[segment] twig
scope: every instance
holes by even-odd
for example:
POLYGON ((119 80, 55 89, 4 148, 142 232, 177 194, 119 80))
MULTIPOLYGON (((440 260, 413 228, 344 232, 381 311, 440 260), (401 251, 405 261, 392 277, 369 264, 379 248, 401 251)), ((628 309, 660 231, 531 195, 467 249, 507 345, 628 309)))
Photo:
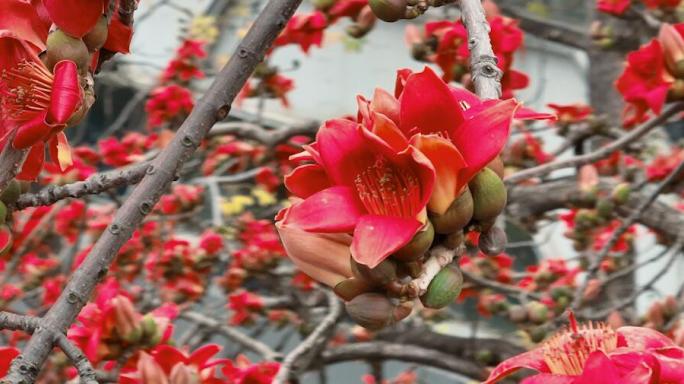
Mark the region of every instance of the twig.
POLYGON ((538 293, 525 290, 512 285, 505 284, 483 278, 462 269, 461 271, 466 280, 469 280, 478 285, 506 294, 517 296, 526 296, 531 298, 535 300, 541 300, 542 296, 538 293))
POLYGON ((40 319, 36 317, 15 314, 7 312, 0 312, 0 329, 13 330, 21 330, 29 333, 33 332, 38 325, 40 319))
POLYGON ((497 59, 493 52, 489 35, 490 27, 486 19, 483 7, 480 0, 461 0, 460 4, 461 8, 463 22, 468 32, 468 47, 470 51, 470 61, 471 73, 475 88, 476 94, 482 98, 489 99, 498 99, 501 95, 501 87, 500 80, 503 74, 497 65, 497 59))
POLYGON ((79 374, 80 384, 98 384, 96 372, 88 359, 79 348, 70 342, 65 334, 61 333, 56 333, 57 345, 60 348, 73 364, 79 374))
POLYGON ((283 384, 287 383, 290 377, 291 373, 295 368, 297 361, 305 355, 316 348, 325 337, 324 336, 335 324, 342 311, 342 305, 335 295, 331 291, 325 290, 329 308, 329 312, 312 333, 301 343, 287 355, 272 383, 277 384, 283 384))
POLYGON ((616 140, 607 145, 587 154, 573 157, 544 164, 518 172, 504 179, 505 183, 509 185, 531 178, 541 176, 560 169, 579 166, 593 162, 608 157, 614 152, 623 148, 634 141, 639 139, 645 134, 664 123, 671 117, 684 110, 684 103, 680 102, 672 105, 661 114, 616 140))
POLYGON ((223 324, 217 320, 211 318, 197 312, 182 312, 180 317, 196 324, 211 328, 219 332, 227 338, 239 344, 249 350, 258 354, 266 360, 275 361, 279 360, 282 356, 281 354, 275 351, 267 345, 260 341, 252 338, 240 332, 233 328, 223 324))
POLYGON ((665 189, 671 182, 675 180, 684 169, 684 160, 656 187, 654 191, 649 194, 646 200, 642 201, 639 207, 629 215, 613 233, 609 241, 605 243, 603 247, 592 261, 587 271, 587 275, 583 282, 578 287, 575 293, 571 308, 577 310, 582 304, 583 294, 587 287, 591 279, 598 271, 601 264, 610 251, 615 245, 619 239, 641 216, 665 189))
POLYGON ((33 383, 51 351, 54 341, 50 333, 41 330, 48 329, 66 331, 91 296, 98 282, 107 275, 107 270, 121 247, 130 237, 175 177, 180 167, 194 152, 214 123, 225 118, 235 97, 274 40, 285 26, 302 0, 272 0, 264 8, 231 58, 218 75, 204 96, 198 103, 172 140, 153 162, 142 181, 117 212, 113 221, 95 244, 81 265, 72 276, 63 292, 42 320, 43 327, 38 328, 26 345, 21 355, 12 362, 10 370, 3 382, 8 384, 33 383))
POLYGON ((262 143, 268 147, 272 147, 294 136, 303 135, 314 135, 318 129, 318 124, 313 123, 289 126, 280 129, 266 130, 260 125, 247 122, 227 122, 216 124, 208 134, 208 138, 225 135, 234 135, 244 139, 250 139, 262 143))
POLYGON ((368 342, 348 344, 327 350, 322 353, 320 363, 324 365, 360 360, 397 360, 405 362, 417 363, 455 373, 479 380, 484 380, 487 376, 484 368, 470 360, 460 359, 436 350, 413 345, 408 348, 405 344, 375 341, 377 342, 368 342))

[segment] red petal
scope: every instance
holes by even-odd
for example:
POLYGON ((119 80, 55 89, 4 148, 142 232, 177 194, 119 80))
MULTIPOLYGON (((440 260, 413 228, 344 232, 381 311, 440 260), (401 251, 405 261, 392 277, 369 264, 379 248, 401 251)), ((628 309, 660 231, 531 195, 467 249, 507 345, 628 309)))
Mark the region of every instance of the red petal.
POLYGON ((395 98, 399 98, 402 93, 403 93, 404 87, 408 78, 413 72, 412 70, 404 68, 397 71, 397 74, 395 84, 395 98))
POLYGON ((460 171, 466 167, 466 163, 464 158, 455 146, 448 140, 435 135, 417 135, 412 138, 411 143, 414 146, 430 160, 436 172, 436 179, 430 200, 428 204, 428 209, 434 213, 443 214, 454 200, 461 192, 467 181, 459 177, 460 171))
POLYGON ((620 377, 615 366, 603 351, 598 350, 591 353, 584 365, 582 375, 575 380, 575 384, 594 384, 598 383, 615 384, 638 384, 636 383, 625 383, 620 377))
POLYGON ((221 349, 220 345, 214 344, 208 344, 194 351, 188 359, 188 363, 195 365, 201 369, 205 367, 209 359, 218 353, 221 349))
POLYGON ((54 68, 55 75, 52 88, 50 104, 46 118, 46 122, 51 125, 65 125, 68 120, 80 106, 82 98, 82 94, 78 76, 77 67, 73 61, 68 60, 64 60, 57 63, 54 68))
POLYGON ((73 164, 71 150, 65 134, 63 132, 59 132, 49 140, 49 149, 52 162, 59 167, 62 172, 63 172, 69 167, 73 164))
POLYGON ((543 373, 550 373, 549 369, 544 360, 543 350, 540 348, 532 350, 510 358, 497 365, 483 384, 491 384, 523 368, 531 369, 543 373))
POLYGON ((40 17, 33 6, 27 2, 15 0, 4 0, 0 2, 0 30, 10 30, 25 40, 34 45, 37 51, 42 51, 45 47, 45 43, 51 23, 45 23, 40 17))
POLYGON ((405 218, 371 215, 367 215, 360 218, 353 235, 353 240, 351 250, 352 257, 359 263, 373 268, 381 262, 410 241, 422 225, 419 221, 413 218, 405 218))
POLYGON ((130 44, 132 39, 133 31, 131 27, 122 23, 118 17, 118 12, 110 23, 107 38, 103 48, 109 51, 123 53, 125 54, 130 52, 130 44))
POLYGON ((307 198, 315 193, 332 186, 332 185, 327 175, 322 167, 316 164, 305 164, 296 168, 289 174, 285 176, 284 183, 288 190, 298 197, 303 198, 307 198))
MULTIPOLYGON (((2 255, 10 249, 12 245, 13 236, 11 231, 7 225, 2 225, 0 228, 0 255, 2 255)), ((0 377, 2 377, 2 359, 0 359, 0 377)), ((2 356, 2 349, 0 349, 0 356, 2 356)))
POLYGON ((539 374, 526 378, 520 384, 575 384, 575 377, 573 376, 558 375, 552 374, 539 374))
POLYGON ((499 103, 489 108, 484 109, 468 120, 451 135, 452 141, 462 154, 467 164, 462 177, 468 181, 478 172, 493 160, 502 150, 508 139, 511 122, 515 112, 519 105, 517 101, 511 99, 499 103))
POLYGON ((398 100, 386 91, 382 89, 378 88, 374 93, 373 98, 370 103, 371 112, 372 111, 383 114, 393 121, 395 124, 399 124, 400 112, 400 105, 398 100))
POLYGON ((169 375, 173 366, 179 363, 185 363, 189 360, 187 356, 177 349, 169 345, 161 345, 156 347, 154 353, 154 359, 159 365, 167 375, 169 375))
POLYGON ((46 113, 44 112, 37 115, 32 119, 28 121, 18 128, 12 143, 14 148, 19 149, 25 149, 30 147, 37 143, 42 142, 50 133, 52 129, 45 122, 46 113))
POLYGON ((24 162, 20 173, 15 177, 20 180, 33 181, 36 179, 40 172, 44 163, 45 153, 44 142, 38 142, 32 146, 29 152, 27 157, 24 162))
POLYGON ((632 350, 642 350, 668 347, 674 345, 673 341, 671 339, 659 332, 648 328, 640 327, 626 326, 618 329, 618 347, 628 347, 632 350))
POLYGON ((37 50, 25 40, 19 37, 14 33, 8 30, 0 30, 0 52, 3 52, 0 56, 0 71, 4 70, 8 70, 15 67, 19 63, 23 61, 28 61, 44 67, 37 55, 37 50))
POLYGON ((373 133, 382 139, 391 147, 398 152, 405 150, 408 145, 408 141, 404 135, 392 120, 383 114, 373 113, 374 124, 373 127, 373 133))
POLYGON ((350 232, 353 230, 357 222, 363 213, 363 207, 357 198, 355 192, 352 188, 341 186, 336 186, 324 190, 314 194, 305 200, 291 207, 285 224, 294 225, 308 231, 313 232, 333 233, 350 232))
POLYGON ((455 128, 464 121, 463 112, 451 93, 448 86, 430 69, 426 67, 423 72, 412 74, 407 80, 401 98, 401 114, 400 129, 408 136, 415 133, 451 135, 455 128))
POLYGON ((103 0, 44 0, 43 2, 52 21, 63 31, 74 37, 81 38, 91 30, 96 24, 104 10, 104 5, 103 0))

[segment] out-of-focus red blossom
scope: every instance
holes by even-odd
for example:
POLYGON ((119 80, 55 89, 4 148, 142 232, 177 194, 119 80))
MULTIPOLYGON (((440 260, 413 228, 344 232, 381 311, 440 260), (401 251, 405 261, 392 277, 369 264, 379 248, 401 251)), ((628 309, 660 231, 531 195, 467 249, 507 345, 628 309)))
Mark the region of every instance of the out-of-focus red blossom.
POLYGON ((364 375, 361 380, 363 384, 414 384, 418 383, 418 377, 415 371, 410 370, 399 373, 394 379, 385 379, 379 382, 375 378, 375 377, 369 374, 364 375))
POLYGON ((662 8, 675 8, 679 6, 682 0, 641 0, 645 5, 646 7, 651 9, 662 8))
POLYGON ((257 314, 262 312, 264 305, 262 298, 255 294, 243 290, 242 292, 231 294, 228 299, 229 299, 228 307, 233 311, 232 315, 229 321, 231 325, 241 325, 253 321, 256 315, 257 314))
POLYGON ((558 123, 563 124, 575 124, 583 121, 593 113, 593 108, 583 103, 567 104, 557 104, 551 103, 546 106, 554 110, 558 118, 558 123))
POLYGON ((0 290, 0 309, 7 303, 21 296, 22 290, 13 284, 5 284, 0 290))
POLYGON ((238 355, 234 362, 227 361, 222 368, 222 372, 228 381, 227 384, 270 384, 273 380, 280 368, 280 364, 276 362, 268 362, 252 363, 245 355, 238 355))
POLYGON ((218 377, 217 367, 227 363, 227 359, 212 359, 214 355, 220 351, 221 347, 215 344, 209 344, 201 347, 190 354, 169 345, 160 345, 149 352, 141 352, 136 367, 121 374, 120 384, 186 384, 190 383, 203 384, 221 384, 226 383, 218 377))
POLYGON ((520 369, 527 368, 539 373, 525 379, 521 383, 528 384, 556 383, 565 384, 603 383, 666 384, 684 382, 684 350, 663 334, 648 328, 626 326, 614 330, 601 323, 578 325, 571 314, 569 328, 556 334, 537 348, 506 360, 494 368, 485 384, 491 384, 520 369))
MULTIPOLYGON (((453 22, 443 21, 429 22, 425 24, 422 36, 414 27, 407 27, 406 38, 407 42, 412 45, 414 52, 427 50, 426 54, 419 54, 416 58, 426 61, 433 62, 441 68, 444 81, 460 81, 470 85, 470 79, 468 74, 469 60, 469 53, 467 32, 461 20, 453 22)), ((517 21, 500 15, 496 12, 490 12, 487 16, 490 27, 490 37, 493 51, 497 58, 497 63, 503 74, 501 81, 503 98, 513 97, 513 91, 527 87, 529 83, 528 76, 512 68, 514 52, 523 45, 523 33, 517 25, 517 21)))
POLYGON ((199 67, 201 60, 208 57, 204 47, 205 41, 197 40, 185 39, 176 52, 176 56, 168 64, 162 74, 162 82, 173 82, 186 83, 191 80, 204 78, 204 73, 199 67))
POLYGON ((631 127, 646 120, 648 116, 648 109, 656 114, 660 113, 667 97, 668 91, 673 81, 672 77, 666 71, 663 49, 659 41, 655 39, 633 52, 627 54, 627 64, 624 71, 615 84, 618 90, 628 104, 625 108, 623 118, 625 127, 631 127))
POLYGON ((656 156, 646 167, 646 175, 649 181, 659 181, 665 179, 684 159, 684 150, 680 147, 673 147, 670 153, 656 156))
POLYGON ((193 97, 191 91, 181 85, 171 84, 172 85, 160 86, 152 91, 149 98, 146 103, 145 108, 148 115, 148 127, 156 127, 168 122, 186 117, 192 110, 194 106, 193 97))
POLYGON ((246 213, 240 217, 237 223, 238 231, 237 237, 242 244, 241 248, 233 251, 231 266, 233 268, 239 268, 251 271, 260 271, 275 266, 279 260, 285 256, 285 251, 273 224, 270 220, 256 220, 251 213, 246 213))
POLYGON ((297 14, 292 17, 283 31, 274 43, 274 47, 284 46, 292 44, 299 45, 304 52, 308 53, 310 48, 315 45, 320 47, 323 39, 323 33, 328 24, 327 18, 323 12, 319 11, 315 11, 305 14, 297 14))
POLYGON ((120 141, 114 137, 110 137, 100 140, 98 144, 102 158, 102 162, 113 167, 118 167, 127 165, 142 159, 145 153, 152 148, 156 140, 156 135, 151 135, 147 136, 137 132, 128 132, 120 141))
POLYGON ((256 175, 255 180, 257 184, 261 186, 265 189, 270 192, 275 192, 279 187, 282 183, 281 178, 275 174, 274 170, 270 167, 261 167, 256 175))
POLYGON ((4 377, 8 373, 10 365, 14 358, 20 354, 20 350, 16 348, 12 347, 0 347, 0 378, 4 377))
MULTIPOLYGON (((593 249, 597 251, 601 250, 607 242, 608 243, 612 239, 614 232, 619 228, 621 224, 620 220, 612 220, 611 222, 599 229, 594 238, 593 249)), ((633 239, 635 239, 637 227, 633 225, 629 227, 627 231, 622 235, 611 249, 612 252, 623 253, 631 250, 633 246, 633 239)))
POLYGON ((265 148, 261 145, 256 145, 243 141, 237 139, 233 136, 224 136, 212 143, 202 167, 202 173, 205 175, 214 175, 220 167, 230 161, 230 166, 224 171, 230 173, 236 173, 245 170, 251 164, 261 159, 265 153, 265 148))
POLYGON ((170 215, 191 211, 201 204, 203 200, 204 187, 200 185, 180 184, 174 184, 171 189, 170 193, 162 195, 156 208, 158 208, 163 214, 170 215))
POLYGON ((483 292, 476 295, 478 300, 476 306, 478 313, 482 316, 488 318, 504 309, 506 302, 506 297, 502 294, 486 292, 483 292))
POLYGON ((524 167, 531 162, 536 165, 545 163, 553 159, 553 155, 552 155, 543 150, 543 144, 540 139, 523 129, 523 136, 516 139, 511 143, 502 156, 506 165, 524 167))
POLYGON ((52 163, 45 163, 44 168, 45 172, 42 177, 43 182, 47 184, 62 185, 79 181, 83 181, 96 172, 97 169, 95 165, 99 162, 99 155, 91 149, 87 147, 79 147, 72 150, 72 165, 63 170, 58 166, 52 163))
POLYGON ((86 218, 86 204, 81 200, 72 200, 69 204, 60 209, 55 218, 55 231, 66 238, 69 243, 74 243, 76 239, 83 230, 85 223, 83 222, 86 218))
POLYGON ((315 284, 315 280, 310 277, 304 273, 298 272, 293 276, 292 281, 292 285, 297 288, 303 291, 310 291, 314 288, 315 284))
POLYGON ((511 283, 511 268, 513 264, 513 258, 504 252, 492 257, 487 256, 480 252, 476 256, 465 255, 459 260, 460 266, 462 269, 485 278, 503 283, 511 283))
POLYGON ((568 286, 574 286, 576 277, 580 271, 579 267, 570 267, 564 259, 544 259, 539 264, 528 266, 525 271, 525 275, 518 281, 517 285, 525 289, 532 291, 543 291, 549 287, 568 286))
POLYGON ((252 79, 245 84, 236 98, 237 105, 240 106, 244 99, 257 97, 278 98, 284 107, 289 107, 289 101, 287 97, 288 93, 295 88, 294 81, 290 78, 277 73, 262 78, 252 79))
POLYGON ((628 8, 629 8, 631 4, 631 0, 597 0, 596 6, 599 11, 617 16, 623 15, 628 8))

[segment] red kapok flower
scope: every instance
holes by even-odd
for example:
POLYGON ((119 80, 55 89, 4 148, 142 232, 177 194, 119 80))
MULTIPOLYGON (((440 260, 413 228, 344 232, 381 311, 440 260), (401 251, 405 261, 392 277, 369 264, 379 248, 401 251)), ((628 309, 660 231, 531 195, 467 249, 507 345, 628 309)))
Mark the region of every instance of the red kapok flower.
POLYGON ((559 104, 549 103, 547 106, 555 111, 555 112, 558 117, 558 122, 566 124, 571 124, 581 122, 593 113, 593 109, 589 106, 585 104, 580 103, 570 104, 559 104))
POLYGON ((14 358, 20 354, 19 350, 13 347, 0 347, 0 378, 4 377, 8 373, 10 365, 14 358))
POLYGON ((630 6, 631 0, 598 0, 596 5, 598 10, 602 12, 612 14, 618 16, 622 15, 630 6))
POLYGON ((569 329, 563 331, 546 341, 538 348, 511 358, 498 365, 491 373, 485 384, 495 383, 502 378, 522 368, 527 368, 540 372, 524 380, 524 384, 540 384, 544 383, 565 384, 611 383, 658 384, 680 383, 684 381, 684 349, 675 345, 673 341, 660 333, 649 328, 633 327, 623 327, 613 330, 603 323, 578 325, 572 314, 569 329))
POLYGON ((238 355, 234 363, 230 361, 226 362, 225 366, 222 368, 222 372, 229 381, 230 384, 270 384, 280 368, 280 364, 276 362, 270 362, 252 363, 248 358, 243 355, 238 355))
POLYGON ((292 193, 306 199, 289 208, 289 212, 284 222, 310 232, 331 233, 354 233, 351 252, 355 260, 372 268, 410 241, 423 224, 426 212, 425 207, 432 193, 435 176, 434 168, 427 158, 411 145, 398 149, 357 123, 348 120, 338 119, 329 121, 318 131, 316 144, 308 147, 309 153, 317 164, 298 167, 287 177, 286 184, 292 193))
POLYGON ((319 11, 315 11, 307 14, 298 14, 293 16, 288 23, 284 30, 274 43, 275 47, 293 44, 298 44, 306 54, 312 45, 320 46, 322 42, 324 29, 328 26, 328 21, 325 15, 319 11))
POLYGON ((145 106, 145 109, 148 114, 148 126, 155 127, 179 117, 183 117, 191 112, 194 105, 192 94, 187 88, 173 84, 171 85, 159 87, 151 92, 150 97, 145 106))
POLYGON ((16 132, 12 145, 18 149, 31 149, 22 169, 18 177, 25 180, 34 180, 41 170, 44 159, 44 142, 48 142, 52 160, 63 169, 71 165, 71 154, 66 138, 62 131, 82 103, 82 93, 75 63, 67 60, 56 63, 53 76, 36 54, 35 48, 26 41, 7 30, 0 30, 0 51, 4 52, 0 64, 0 121, 0 148, 11 133, 16 132))
POLYGON ((110 1, 100 0, 43 0, 43 3, 48 13, 51 20, 62 30, 74 37, 80 38, 89 32, 96 24, 99 19, 103 14, 105 5, 110 1))

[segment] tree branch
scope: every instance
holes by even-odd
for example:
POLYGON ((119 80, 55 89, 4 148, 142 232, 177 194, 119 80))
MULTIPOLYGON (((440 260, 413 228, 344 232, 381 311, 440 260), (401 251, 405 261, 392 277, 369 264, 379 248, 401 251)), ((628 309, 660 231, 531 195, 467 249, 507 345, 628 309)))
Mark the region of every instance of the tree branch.
POLYGON ((505 4, 505 1, 498 4, 500 10, 503 14, 519 21, 519 27, 527 33, 542 39, 558 43, 574 48, 582 50, 587 50, 591 43, 589 36, 584 30, 552 20, 542 18, 521 10, 517 7, 505 4))
POLYGON ((493 52, 489 35, 490 27, 486 19, 484 11, 480 0, 461 0, 461 9, 463 22, 468 32, 468 47, 470 51, 470 59, 471 73, 473 80, 476 94, 482 98, 489 99, 498 99, 501 95, 501 86, 500 82, 503 72, 497 67, 497 59, 493 52))
POLYGON ((504 180, 506 184, 513 184, 528 179, 544 175, 556 170, 571 167, 575 167, 590 163, 608 157, 614 152, 619 150, 638 139, 653 129, 668 121, 671 117, 684 110, 684 103, 675 103, 669 107, 658 116, 645 123, 616 140, 607 145, 587 154, 573 157, 544 164, 518 172, 508 177, 504 180))
POLYGON ((97 241, 60 296, 42 320, 44 327, 38 328, 26 345, 21 355, 13 361, 9 372, 2 382, 14 384, 34 382, 52 348, 54 340, 49 332, 41 331, 46 328, 66 331, 91 296, 98 282, 107 275, 107 270, 123 244, 127 241, 146 215, 150 212, 164 191, 173 180, 181 165, 191 156, 214 123, 225 118, 229 112, 231 103, 272 43, 285 26, 302 0, 272 0, 266 6, 256 20, 234 54, 218 75, 205 95, 198 103, 172 140, 153 162, 142 181, 117 212, 113 221, 97 241))

